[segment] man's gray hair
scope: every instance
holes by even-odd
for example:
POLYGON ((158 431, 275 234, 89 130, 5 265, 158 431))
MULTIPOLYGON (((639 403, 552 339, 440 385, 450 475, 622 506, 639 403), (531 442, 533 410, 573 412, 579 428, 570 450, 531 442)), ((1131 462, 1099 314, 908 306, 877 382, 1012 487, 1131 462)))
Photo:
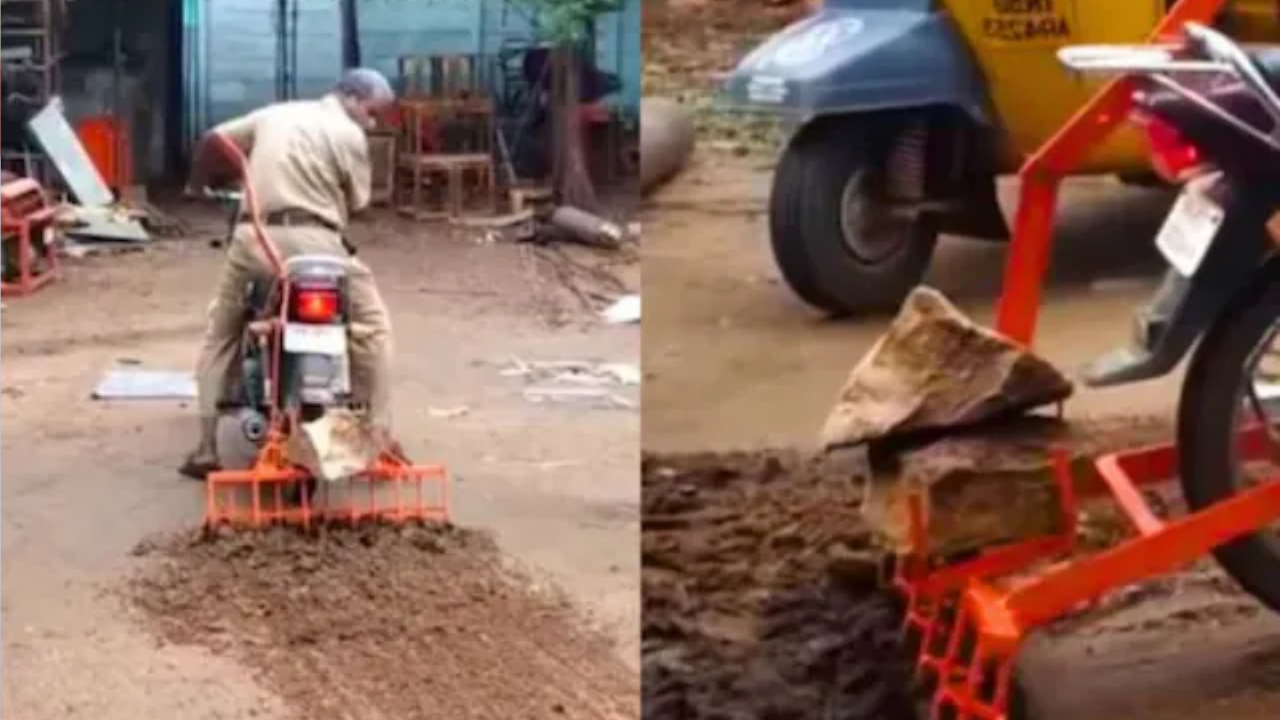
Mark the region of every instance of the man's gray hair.
POLYGON ((387 78, 377 70, 369 68, 355 68, 346 70, 333 89, 337 93, 363 102, 382 103, 389 103, 395 100, 395 94, 387 78))

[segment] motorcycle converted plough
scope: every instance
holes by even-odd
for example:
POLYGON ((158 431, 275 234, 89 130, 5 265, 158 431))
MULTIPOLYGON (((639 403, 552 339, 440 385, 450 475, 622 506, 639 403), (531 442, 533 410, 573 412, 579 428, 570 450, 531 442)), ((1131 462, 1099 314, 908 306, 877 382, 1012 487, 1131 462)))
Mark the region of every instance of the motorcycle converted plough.
MULTIPOLYGON (((933 720, 1003 720, 1033 716, 1014 664, 1028 634, 1089 605, 1110 591, 1178 570, 1211 553, 1243 589, 1280 612, 1280 580, 1274 579, 1280 552, 1262 549, 1268 527, 1280 522, 1280 448, 1274 422, 1261 413, 1255 385, 1249 384, 1247 403, 1204 400, 1221 389, 1195 388, 1223 370, 1221 351, 1242 334, 1237 318, 1248 316, 1258 334, 1274 341, 1280 310, 1275 247, 1261 229, 1280 205, 1280 198, 1250 196, 1251 173, 1266 165, 1255 152, 1250 160, 1233 168, 1230 157, 1219 165, 1229 190, 1218 196, 1226 219, 1207 226, 1204 255, 1182 268, 1166 246, 1160 247, 1181 278, 1156 301, 1157 320, 1135 333, 1143 352, 1130 355, 1124 368, 1105 367, 1090 383, 1115 385, 1165 374, 1202 337, 1184 386, 1179 419, 1179 441, 1104 455, 1084 464, 1070 462, 1065 453, 1053 456, 1053 479, 1061 514, 1057 532, 950 557, 930 547, 929 502, 917 493, 907 499, 909 540, 894 561, 890 585, 903 600, 904 647, 911 658, 933 720), (1127 538, 1100 551, 1086 551, 1079 541, 1081 503, 1106 498, 1112 499, 1130 528, 1127 538), (1265 474, 1250 474, 1248 485, 1221 489, 1234 468, 1206 460, 1196 435, 1220 437, 1218 454, 1246 465, 1270 464, 1265 474), (1190 511, 1175 517, 1161 517, 1147 502, 1147 488, 1180 479, 1190 511), (1172 364, 1150 357, 1176 345, 1172 364), (1261 416, 1255 420, 1235 418, 1242 405, 1261 416), (1216 415, 1198 412, 1212 402, 1216 415), (1204 284, 1215 292, 1198 296, 1204 284)), ((1058 134, 1027 161, 1020 172, 1021 192, 995 330, 1010 346, 1029 347, 1033 339, 1050 244, 1058 182, 1084 154, 1131 114, 1144 89, 1152 106, 1184 94, 1169 76, 1183 71, 1230 72, 1269 103, 1273 127, 1280 127, 1280 82, 1225 37, 1202 26, 1218 12, 1222 0, 1180 0, 1155 30, 1150 46, 1131 47, 1125 57, 1102 47, 1064 49, 1064 62, 1073 49, 1080 68, 1104 69, 1109 62, 1122 78, 1110 82, 1058 134), (1140 88, 1127 73, 1142 73, 1157 81, 1140 88), (1198 46, 1201 57, 1186 57, 1189 46, 1198 46)), ((1233 350, 1239 365, 1258 361, 1233 350)), ((1192 104, 1202 112, 1208 106, 1193 98, 1192 104)))
MULTIPOLYGON (((207 476, 204 521, 207 528, 226 525, 255 528, 276 524, 311 526, 319 523, 377 521, 400 523, 449 521, 449 476, 444 465, 415 465, 405 458, 396 442, 371 428, 332 389, 335 383, 346 385, 346 337, 349 329, 343 320, 343 265, 323 256, 282 259, 266 234, 251 185, 245 182, 242 196, 235 197, 275 278, 248 323, 244 342, 256 363, 241 384, 262 387, 237 410, 248 415, 233 421, 240 433, 254 444, 254 458, 243 468, 214 471, 207 476), (338 334, 337 354, 315 340, 338 334), (318 389, 307 384, 309 377, 321 377, 318 389), (302 335, 290 349, 290 330, 302 335)), ((220 147, 244 171, 245 157, 231 142, 218 136, 220 147)))

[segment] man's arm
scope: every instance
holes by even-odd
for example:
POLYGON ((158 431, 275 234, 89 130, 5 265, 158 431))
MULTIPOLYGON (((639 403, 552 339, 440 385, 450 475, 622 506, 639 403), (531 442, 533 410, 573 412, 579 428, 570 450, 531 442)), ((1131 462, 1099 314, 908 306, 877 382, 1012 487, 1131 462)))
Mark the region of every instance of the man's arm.
POLYGON ((339 161, 341 165, 349 215, 355 215, 367 209, 371 202, 372 186, 372 170, 367 135, 362 131, 356 130, 351 133, 348 142, 344 143, 341 150, 339 161))
POLYGON ((246 156, 252 151, 257 129, 264 113, 262 109, 218 124, 203 135, 194 151, 188 184, 189 191, 211 186, 217 181, 238 177, 240 170, 235 160, 222 145, 223 139, 229 141, 246 156))

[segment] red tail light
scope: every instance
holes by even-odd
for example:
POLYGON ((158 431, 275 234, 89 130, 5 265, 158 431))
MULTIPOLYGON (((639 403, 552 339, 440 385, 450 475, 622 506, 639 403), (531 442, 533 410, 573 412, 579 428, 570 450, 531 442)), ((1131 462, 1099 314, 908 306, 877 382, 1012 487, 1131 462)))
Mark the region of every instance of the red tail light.
POLYGON ((1167 181, 1176 183, 1186 181, 1204 162, 1198 149, 1181 135, 1177 128, 1157 117, 1136 111, 1133 115, 1134 122, 1145 130, 1152 155, 1152 165, 1157 174, 1167 181))
POLYGON ((295 288, 292 294, 292 314, 294 319, 309 323, 331 323, 339 314, 339 300, 337 291, 333 289, 295 288))

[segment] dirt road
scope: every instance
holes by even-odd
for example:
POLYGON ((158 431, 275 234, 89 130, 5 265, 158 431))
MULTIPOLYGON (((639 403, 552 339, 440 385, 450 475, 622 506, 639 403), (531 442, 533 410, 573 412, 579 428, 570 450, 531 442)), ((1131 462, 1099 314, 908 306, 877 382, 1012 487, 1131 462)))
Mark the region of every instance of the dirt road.
MULTIPOLYGON (((885 326, 883 317, 837 323, 824 320, 795 300, 778 279, 766 246, 763 212, 768 184, 768 161, 705 154, 649 207, 645 218, 644 291, 646 310, 644 339, 645 407, 643 442, 646 450, 687 452, 810 446, 848 370, 885 326)), ((1243 599, 1256 612, 1222 619, 1218 592, 1201 592, 1188 580, 1186 591, 1154 596, 1115 621, 1122 629, 1056 637, 1031 653, 1035 677, 1043 679, 1046 719, 1069 720, 1115 716, 1146 720, 1188 720, 1227 710, 1232 718, 1258 720, 1280 712, 1280 679, 1276 676, 1280 644, 1280 623, 1243 599)), ((1127 340, 1130 312, 1152 289, 1158 264, 1149 242, 1166 201, 1160 195, 1092 180, 1072 189, 1059 226, 1050 296, 1043 312, 1039 347, 1064 369, 1078 365, 1127 340)), ((1003 247, 951 238, 943 241, 928 280, 979 318, 989 318, 1002 271, 1003 247)), ((1071 413, 1162 412, 1176 401, 1177 377, 1127 389, 1084 393, 1068 406, 1071 413)))
MULTIPOLYGON (((421 645, 380 674, 414 684, 382 686, 382 691, 436 698, 457 717, 560 717, 566 708, 521 706, 512 692, 495 692, 492 683, 523 673, 552 686, 583 663, 598 670, 561 688, 574 695, 570 717, 635 716, 637 655, 638 413, 530 404, 522 396, 522 381, 500 374, 511 358, 637 361, 639 336, 635 328, 603 326, 560 287, 546 262, 515 246, 489 246, 396 222, 356 230, 363 256, 378 275, 398 332, 395 410, 399 433, 410 455, 442 461, 455 473, 456 520, 463 526, 495 532, 506 563, 528 570, 535 586, 501 594, 503 605, 468 593, 498 570, 473 559, 439 560, 427 584, 389 568, 379 582, 393 582, 409 612, 449 615, 459 643, 490 648, 487 668, 438 675, 434 684, 414 679, 458 659, 436 657, 451 644, 421 645), (558 588, 569 595, 574 613, 549 615, 540 609, 558 588), (468 613, 449 613, 448 604, 471 597, 468 613), (451 586, 447 566, 470 574, 451 586), (597 629, 607 634, 604 646, 585 638, 597 629), (547 628, 535 632, 526 623, 546 616, 547 628), (541 653, 520 651, 539 636, 541 653), (525 637, 500 637, 524 628, 525 637)), ((72 264, 66 280, 31 298, 5 302, 1 410, 3 414, 3 715, 24 720, 75 718, 407 717, 404 703, 383 704, 374 696, 342 695, 322 716, 289 704, 273 676, 208 649, 227 628, 191 627, 186 644, 158 643, 115 589, 143 562, 129 553, 144 536, 197 523, 201 506, 200 486, 178 478, 173 469, 195 434, 194 410, 175 402, 105 403, 88 399, 103 370, 123 360, 158 369, 190 369, 220 255, 195 238, 154 247, 144 254, 94 258, 72 264)), ((341 642, 327 664, 274 651, 270 662, 310 669, 318 691, 326 676, 342 672, 341 642)), ((395 648, 427 624, 391 619, 375 641, 395 648)), ((226 564, 228 582, 255 581, 248 569, 226 564)), ((377 625, 377 614, 352 620, 377 625)))
MULTIPOLYGON (((767 159, 737 158, 700 156, 676 185, 664 189, 646 213, 644 290, 646 305, 644 355, 646 406, 643 443, 648 450, 678 450, 811 444, 843 378, 885 325, 885 317, 832 323, 796 300, 778 277, 768 248, 763 215, 770 177, 767 159)), ((1064 369, 1077 367, 1129 339, 1131 309, 1146 298, 1154 286, 1158 261, 1148 239, 1158 223, 1165 198, 1161 194, 1118 186, 1106 181, 1089 181, 1072 189, 1059 230, 1049 301, 1043 311, 1038 346, 1064 369)), ((980 320, 989 319, 1003 271, 1003 245, 947 237, 941 244, 928 280, 980 320)), ((1175 396, 1176 378, 1120 390, 1084 393, 1072 404, 1077 411, 1089 412, 1135 401, 1152 410, 1169 406, 1175 396)), ((1006 187, 1004 202, 1010 211, 1017 197, 1006 187)))

